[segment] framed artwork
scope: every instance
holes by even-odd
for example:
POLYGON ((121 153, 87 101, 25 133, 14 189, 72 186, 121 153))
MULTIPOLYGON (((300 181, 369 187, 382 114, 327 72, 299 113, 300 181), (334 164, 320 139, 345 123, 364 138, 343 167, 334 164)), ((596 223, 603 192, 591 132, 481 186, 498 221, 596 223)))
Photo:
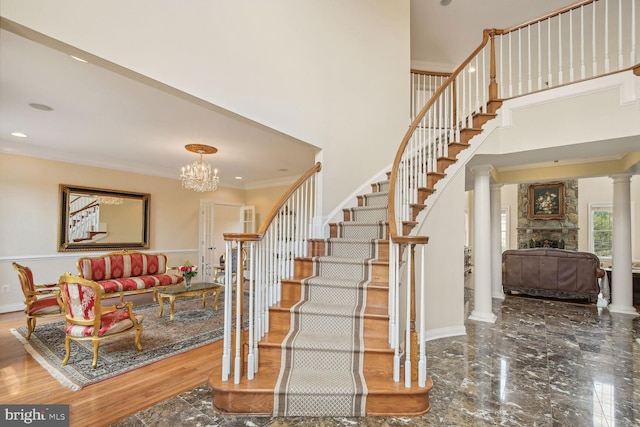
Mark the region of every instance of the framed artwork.
POLYGON ((528 215, 529 219, 549 220, 554 219, 560 219, 565 218, 565 184, 560 182, 551 182, 540 184, 530 184, 528 191, 528 199, 529 207, 528 215))

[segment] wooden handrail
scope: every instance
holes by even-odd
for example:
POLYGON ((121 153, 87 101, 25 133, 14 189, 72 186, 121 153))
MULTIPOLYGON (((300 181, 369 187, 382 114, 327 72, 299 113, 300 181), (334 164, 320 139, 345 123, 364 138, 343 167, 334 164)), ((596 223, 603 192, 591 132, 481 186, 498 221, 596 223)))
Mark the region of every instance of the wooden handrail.
POLYGON ((573 4, 562 7, 539 17, 518 25, 501 30, 500 34, 506 34, 531 25, 536 24, 540 22, 548 19, 557 15, 561 15, 562 14, 581 7, 594 2, 598 0, 584 0, 573 4))
POLYGON ((426 71, 424 70, 412 69, 409 71, 413 74, 417 74, 442 77, 447 77, 451 75, 453 73, 447 72, 426 71))
POLYGON ((258 233, 224 233, 223 236, 225 241, 229 240, 244 241, 258 241, 262 240, 266 231, 284 205, 294 192, 315 173, 321 171, 322 167, 321 163, 319 161, 306 172, 285 192, 274 206, 269 214, 262 223, 258 233))
POLYGON ((445 81, 435 92, 431 98, 420 111, 414 119, 401 142, 396 154, 390 176, 388 200, 388 211, 389 237, 392 241, 397 242, 398 234, 395 217, 395 189, 398 170, 403 154, 407 145, 413 134, 427 112, 449 85, 455 82, 456 78, 473 59, 486 45, 490 37, 490 33, 497 30, 483 30, 483 39, 481 43, 472 53, 445 81))

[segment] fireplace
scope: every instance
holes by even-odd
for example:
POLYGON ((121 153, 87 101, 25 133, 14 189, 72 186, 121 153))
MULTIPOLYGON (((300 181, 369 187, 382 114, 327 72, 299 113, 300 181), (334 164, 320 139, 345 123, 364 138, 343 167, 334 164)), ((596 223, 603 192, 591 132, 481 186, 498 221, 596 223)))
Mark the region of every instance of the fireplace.
POLYGON ((539 183, 519 184, 518 189, 518 223, 517 228, 518 248, 522 249, 534 247, 556 247, 561 249, 578 250, 578 180, 567 180, 565 181, 543 182, 539 183), (535 193, 538 198, 539 190, 550 188, 550 192, 546 193, 553 201, 562 204, 556 206, 554 211, 548 215, 540 214, 534 208, 535 200, 530 200, 535 193))

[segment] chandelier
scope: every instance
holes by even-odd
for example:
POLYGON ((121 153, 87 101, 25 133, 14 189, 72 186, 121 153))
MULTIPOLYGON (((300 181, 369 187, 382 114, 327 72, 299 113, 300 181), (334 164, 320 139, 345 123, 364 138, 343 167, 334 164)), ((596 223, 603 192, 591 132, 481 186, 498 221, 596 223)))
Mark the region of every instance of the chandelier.
POLYGON ((106 196, 99 196, 98 199, 99 204, 112 205, 120 205, 124 203, 124 199, 120 197, 106 196))
POLYGON ((217 169, 212 170, 211 165, 203 160, 203 154, 212 154, 217 152, 216 148, 211 146, 199 144, 189 144, 184 147, 189 151, 200 154, 200 158, 189 165, 182 167, 182 172, 180 176, 182 181, 182 188, 191 189, 198 192, 213 191, 217 189, 219 181, 217 174, 217 169))

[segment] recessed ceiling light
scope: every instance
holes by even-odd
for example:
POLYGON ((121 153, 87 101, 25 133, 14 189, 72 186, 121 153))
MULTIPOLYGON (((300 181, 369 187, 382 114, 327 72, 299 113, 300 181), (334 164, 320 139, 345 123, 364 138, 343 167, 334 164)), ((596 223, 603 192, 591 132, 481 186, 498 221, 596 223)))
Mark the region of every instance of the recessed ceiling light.
POLYGON ((237 180, 241 180, 244 178, 241 176, 236 176, 235 179, 237 180))
POLYGON ((278 171, 282 172, 286 172, 289 170, 285 168, 280 168, 282 169, 278 169, 278 171))
POLYGON ((84 63, 88 63, 88 61, 76 56, 72 55, 70 55, 71 58, 77 61, 84 63))
POLYGON ((25 138, 27 137, 27 135, 21 132, 13 132, 10 134, 16 137, 25 138))
POLYGON ((30 106, 35 109, 41 110, 42 111, 53 111, 53 108, 49 106, 43 104, 35 103, 29 103, 29 107, 30 106))

